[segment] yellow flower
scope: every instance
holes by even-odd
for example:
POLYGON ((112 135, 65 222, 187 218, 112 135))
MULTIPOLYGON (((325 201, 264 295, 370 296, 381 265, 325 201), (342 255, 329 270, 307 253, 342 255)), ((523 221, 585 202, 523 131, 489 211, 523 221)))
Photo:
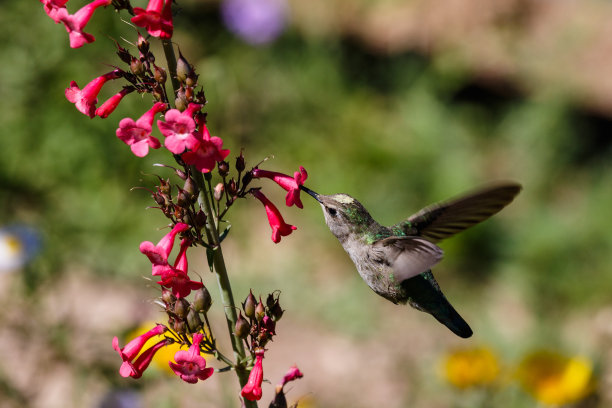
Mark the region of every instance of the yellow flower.
POLYGON ((522 387, 537 400, 548 405, 557 406, 568 404, 581 400, 592 392, 594 387, 594 381, 591 361, 580 357, 569 357, 550 351, 536 351, 525 356, 519 366, 517 374, 522 387))
POLYGON ((483 347, 476 348, 459 349, 449 353, 443 361, 443 374, 446 380, 452 385, 460 389, 464 389, 472 387, 481 387, 493 385, 500 372, 500 365, 496 356, 490 349, 483 347))
MULTIPOLYGON (((186 350, 189 348, 185 345, 181 345, 177 342, 161 348, 154 356, 151 365, 159 369, 163 372, 175 376, 169 365, 169 361, 174 361, 174 354, 181 349, 186 350)), ((126 343, 151 329, 157 323, 150 321, 143 323, 136 329, 129 333, 126 337, 126 343)), ((142 350, 144 351, 166 337, 174 337, 169 332, 163 333, 165 334, 155 336, 148 340, 142 350)))

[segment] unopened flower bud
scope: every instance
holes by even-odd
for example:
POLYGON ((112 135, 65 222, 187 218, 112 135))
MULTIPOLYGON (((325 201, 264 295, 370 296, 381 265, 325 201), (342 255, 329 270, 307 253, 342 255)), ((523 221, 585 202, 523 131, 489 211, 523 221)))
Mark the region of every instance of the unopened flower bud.
POLYGON ((156 65, 154 65, 154 78, 156 82, 163 85, 166 81, 167 79, 167 75, 166 71, 162 68, 156 65))
POLYGON ((246 338, 250 332, 251 327, 247 320, 242 316, 242 313, 239 313, 239 316, 236 322, 235 327, 235 335, 242 339, 246 338))
POLYGON ((186 324, 184 320, 177 320, 179 319, 175 320, 173 327, 173 330, 178 333, 184 333, 186 330, 186 324))
POLYGON ((184 93, 183 96, 177 96, 175 99, 175 108, 182 112, 187 108, 187 104, 188 104, 187 100, 184 97, 184 93))
POLYGON ((192 305, 194 309, 198 312, 207 313, 211 306, 212 302, 211 296, 209 292, 205 286, 195 291, 194 300, 192 305))
POLYGON ((189 102, 191 102, 193 100, 194 92, 192 87, 187 87, 185 90, 185 99, 189 102))
POLYGON ((138 58, 132 57, 131 61, 130 62, 130 71, 135 75, 140 76, 145 72, 145 68, 143 63, 138 58))
POLYGON ((223 196, 224 188, 224 187, 223 183, 218 183, 215 187, 213 196, 216 201, 220 201, 223 196))
POLYGON ((195 332, 200 330, 202 326, 202 322, 197 312, 194 310, 190 308, 188 313, 187 316, 187 323, 189 328, 191 332, 195 332))
POLYGON ((162 207, 167 207, 165 206, 169 205, 169 201, 168 197, 164 194, 158 193, 160 192, 156 192, 152 194, 152 196, 156 203, 162 207))
POLYGON ((177 69, 176 67, 177 79, 183 84, 193 71, 191 64, 187 61, 179 50, 179 58, 177 62, 177 69))
POLYGON ((180 188, 179 187, 179 191, 177 195, 177 201, 178 205, 182 207, 186 207, 190 205, 192 200, 193 196, 184 190, 180 188))
POLYGON ((252 319, 255 317, 255 311, 257 304, 256 298, 254 296, 251 290, 244 303, 243 306, 244 311, 246 316, 252 319))
POLYGON ((196 190, 195 182, 194 182, 192 178, 187 178, 185 181, 183 188, 183 190, 187 193, 192 196, 195 194, 196 190))
POLYGON ((203 210, 201 210, 196 214, 195 221, 196 225, 200 228, 204 227, 206 223, 207 217, 203 210))
POLYGON ((187 180, 187 175, 184 171, 179 169, 175 169, 175 174, 180 178, 183 180, 187 180))
POLYGON ((232 197, 236 195, 238 191, 237 188, 236 182, 233 177, 226 186, 227 191, 232 197))
POLYGON ((183 298, 179 299, 177 299, 174 309, 174 314, 180 318, 183 319, 186 317, 188 312, 189 306, 188 302, 183 298))
POLYGON ((265 315, 265 308, 261 300, 261 298, 255 309, 255 317, 257 321, 261 322, 263 319, 265 315))
POLYGON ((149 43, 139 32, 138 34, 137 47, 140 52, 144 55, 148 54, 149 48, 149 43))
POLYGON ((176 301, 176 297, 173 295, 171 291, 167 289, 163 289, 162 291, 161 298, 163 302, 167 305, 172 305, 176 301))
POLYGON ((245 161, 242 150, 241 149, 240 155, 236 158, 236 162, 235 166, 238 172, 240 172, 244 171, 245 167, 245 161))
POLYGON ((218 171, 220 176, 223 177, 227 176, 227 175, 229 172, 229 163, 228 163, 225 161, 220 161, 218 164, 218 171))

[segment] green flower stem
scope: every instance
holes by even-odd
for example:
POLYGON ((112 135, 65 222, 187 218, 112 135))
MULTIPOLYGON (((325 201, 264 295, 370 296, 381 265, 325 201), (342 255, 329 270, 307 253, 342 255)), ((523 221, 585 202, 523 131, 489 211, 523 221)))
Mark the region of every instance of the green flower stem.
MULTIPOLYGON (((218 220, 215 215, 214 209, 209 198, 212 192, 207 186, 202 174, 191 165, 191 174, 199 189, 198 202, 207 217, 207 221, 205 229, 208 242, 213 248, 213 264, 221 296, 221 300, 225 312, 227 325, 236 361, 235 368, 241 388, 248 382, 249 371, 246 367, 246 355, 243 343, 234 333, 237 316, 235 303, 220 243, 218 228, 218 220)), ((176 59, 171 40, 161 40, 167 62, 170 76, 175 94, 180 85, 176 76, 176 59)), ((245 400, 245 408, 257 408, 257 402, 245 400)), ((229 362, 222 359, 225 363, 229 362)))
POLYGON ((169 39, 162 39, 162 44, 166 59, 170 77, 175 96, 180 86, 179 82, 177 78, 177 63, 172 43, 169 39))

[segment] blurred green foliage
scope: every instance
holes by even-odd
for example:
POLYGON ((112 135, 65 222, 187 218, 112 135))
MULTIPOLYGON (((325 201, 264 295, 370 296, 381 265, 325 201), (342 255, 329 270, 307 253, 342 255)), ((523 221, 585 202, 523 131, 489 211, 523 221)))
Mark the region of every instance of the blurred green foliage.
MULTIPOLYGON (((408 52, 395 55, 377 55, 349 36, 310 37, 291 29, 271 46, 252 48, 234 37, 220 24, 216 2, 186 2, 176 18, 176 41, 199 74, 208 99, 209 127, 235 155, 243 147, 250 166, 273 154, 264 167, 290 173, 302 164, 309 172, 308 187, 323 193, 345 192, 358 197, 381 223, 391 224, 424 206, 496 180, 512 179, 524 184, 524 191, 510 207, 494 219, 445 243, 444 283, 458 293, 486 292, 492 280, 499 279, 523 290, 535 313, 550 323, 572 310, 591 310, 608 304, 612 285, 612 254, 611 119, 584 111, 578 101, 559 96, 522 93, 502 83, 487 87, 443 54, 426 56, 408 52)), ((0 21, 2 63, 0 67, 0 122, 4 127, 0 155, 0 225, 17 221, 35 224, 45 236, 46 251, 32 270, 32 284, 42 284, 68 264, 84 264, 97 273, 138 279, 147 273, 147 261, 136 249, 141 240, 155 241, 163 234, 154 230, 165 222, 155 210, 141 211, 151 203, 145 190, 129 191, 132 186, 153 186, 155 173, 171 175, 151 166, 167 158, 161 150, 139 160, 113 135, 121 117, 137 117, 148 108, 150 100, 128 97, 108 120, 86 118, 64 99, 63 91, 73 79, 81 86, 118 63, 111 38, 119 41, 130 29, 108 11, 98 11, 92 25, 97 42, 71 51, 64 29, 50 21, 37 1, 4 3, 0 21)), ((334 323, 359 321, 360 300, 351 299, 356 291, 366 292, 355 275, 346 276, 334 300, 314 299, 312 312, 334 323)), ((333 258, 345 256, 324 225, 318 208, 308 202, 304 213, 287 210, 306 254, 312 249, 306 241, 332 248, 333 258)), ((268 229, 249 230, 253 216, 264 217, 258 204, 248 204, 246 214, 233 210, 230 217, 236 226, 229 235, 240 246, 256 245, 251 239, 268 239, 268 229)), ((313 260, 305 259, 278 264, 289 269, 296 287, 313 286, 308 269, 313 260)), ((311 299, 295 289, 296 297, 288 303, 303 304, 311 299)), ((238 281, 239 293, 254 283, 238 281)), ((100 97, 109 97, 116 89, 109 86, 100 97)), ((297 237, 284 237, 281 247, 297 237)))

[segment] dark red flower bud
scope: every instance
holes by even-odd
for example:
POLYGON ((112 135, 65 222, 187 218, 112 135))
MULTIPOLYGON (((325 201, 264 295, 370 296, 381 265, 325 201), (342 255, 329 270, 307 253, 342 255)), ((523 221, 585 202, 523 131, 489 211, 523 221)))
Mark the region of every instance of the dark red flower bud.
POLYGON ((218 163, 218 171, 220 176, 223 177, 227 176, 227 175, 229 172, 229 163, 228 163, 225 161, 221 161, 219 162, 218 163))
POLYGON ((252 319, 255 317, 255 310, 257 306, 257 302, 251 290, 244 303, 243 306, 244 311, 246 316, 252 319))
POLYGON ((211 296, 209 292, 205 286, 195 291, 194 299, 193 304, 193 308, 198 312, 206 313, 210 308, 212 304, 212 300, 211 296))
POLYGON ((157 66, 158 65, 154 65, 154 78, 156 82, 163 85, 166 81, 167 79, 167 75, 166 71, 162 68, 157 66))
POLYGON ((200 210, 196 215, 195 222, 197 226, 197 227, 201 228, 205 226, 207 218, 207 217, 203 210, 200 210))
POLYGON ((239 313, 239 316, 236 322, 235 327, 235 335, 242 339, 246 338, 250 332, 251 327, 247 320, 242 316, 242 313, 239 313))
POLYGON ((240 172, 244 171, 245 167, 245 161, 242 150, 241 149, 240 155, 236 158, 236 162, 235 166, 238 172, 240 172))
POLYGON ((232 197, 236 195, 238 191, 237 188, 236 182, 233 177, 226 186, 226 188, 228 192, 232 197))
POLYGON ((149 51, 149 43, 139 32, 138 34, 137 47, 140 52, 144 55, 146 55, 149 51))

